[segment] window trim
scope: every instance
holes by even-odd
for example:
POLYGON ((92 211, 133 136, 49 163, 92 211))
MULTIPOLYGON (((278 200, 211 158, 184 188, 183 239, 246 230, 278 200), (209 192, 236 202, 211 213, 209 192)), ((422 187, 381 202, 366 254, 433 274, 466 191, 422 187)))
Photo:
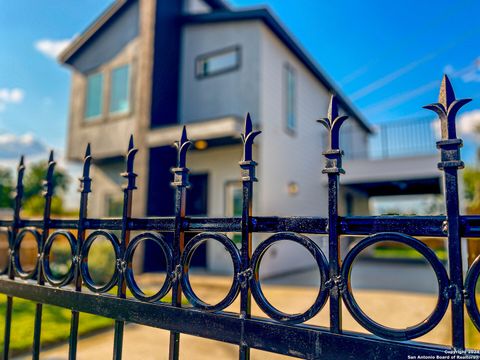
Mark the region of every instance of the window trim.
POLYGON ((105 96, 108 96, 108 116, 116 117, 123 116, 131 113, 132 105, 132 63, 127 61, 126 63, 120 64, 116 66, 112 66, 111 68, 107 70, 109 74, 109 81, 108 94, 105 94, 105 96), (128 109, 124 111, 111 111, 112 98, 113 90, 112 92, 113 86, 113 72, 117 69, 124 67, 128 67, 127 91, 128 105, 128 109))
POLYGON ((202 54, 195 57, 194 66, 194 70, 195 78, 200 79, 210 78, 219 75, 239 70, 241 68, 242 60, 242 50, 240 45, 234 45, 202 54), (230 52, 235 52, 237 61, 235 65, 225 68, 221 70, 205 74, 199 70, 198 64, 206 59, 228 53, 230 52))
POLYGON ((90 123, 98 121, 104 117, 105 107, 105 100, 104 96, 105 90, 105 83, 106 77, 105 71, 101 70, 97 70, 87 73, 85 76, 85 87, 84 91, 83 112, 83 119, 84 123, 90 124, 90 123), (89 83, 88 83, 90 76, 101 75, 102 80, 101 83, 101 93, 100 97, 101 101, 100 112, 98 115, 92 116, 87 116, 88 97, 89 83))
POLYGON ((282 85, 283 99, 283 110, 284 124, 285 132, 290 135, 295 135, 298 130, 297 98, 298 98, 297 94, 298 90, 297 81, 297 72, 295 68, 289 63, 285 63, 283 67, 282 85), (292 110, 294 118, 294 127, 289 126, 289 107, 288 98, 289 93, 288 76, 290 72, 293 76, 294 81, 293 98, 293 110, 292 110))

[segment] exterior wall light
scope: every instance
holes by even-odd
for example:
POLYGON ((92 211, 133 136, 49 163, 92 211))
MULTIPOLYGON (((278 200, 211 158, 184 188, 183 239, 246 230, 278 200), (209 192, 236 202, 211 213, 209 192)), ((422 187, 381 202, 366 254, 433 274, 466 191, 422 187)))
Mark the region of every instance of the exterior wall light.
POLYGON ((194 143, 194 145, 195 149, 200 150, 205 150, 208 146, 208 142, 204 140, 199 140, 194 143))
POLYGON ((289 195, 293 196, 297 195, 299 191, 299 187, 298 183, 294 182, 289 182, 287 186, 287 190, 289 195))

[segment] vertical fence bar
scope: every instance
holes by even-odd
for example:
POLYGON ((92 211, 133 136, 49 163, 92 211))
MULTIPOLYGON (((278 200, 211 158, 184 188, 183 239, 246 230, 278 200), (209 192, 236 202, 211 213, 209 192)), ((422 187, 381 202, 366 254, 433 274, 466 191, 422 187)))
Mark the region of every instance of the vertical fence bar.
MULTIPOLYGON (((183 128, 180 142, 175 143, 178 150, 177 167, 172 169, 174 176, 174 180, 171 185, 175 187, 175 217, 173 247, 174 275, 172 282, 172 305, 176 307, 181 307, 182 293, 180 279, 181 270, 180 265, 180 259, 184 246, 184 235, 183 222, 186 211, 186 191, 189 186, 188 177, 189 170, 186 166, 186 154, 191 145, 190 141, 187 137, 186 127, 183 128)), ((178 360, 179 356, 180 333, 172 331, 170 332, 169 355, 169 360, 178 360)))
MULTIPOLYGON (((88 144, 85 152, 82 177, 79 179, 80 183, 80 202, 77 240, 77 244, 72 266, 74 266, 74 281, 75 291, 81 292, 81 288, 82 282, 80 270, 81 260, 81 249, 85 236, 85 219, 87 218, 88 200, 89 193, 91 192, 91 187, 90 168, 92 157, 91 158, 90 144, 88 144)), ((69 340, 69 359, 72 360, 76 359, 78 335, 79 315, 79 311, 72 310, 69 340)))
POLYGON ((463 168, 464 164, 460 156, 460 149, 463 144, 462 140, 457 138, 455 121, 456 115, 460 108, 472 100, 464 99, 456 100, 453 88, 446 74, 442 81, 438 102, 424 107, 437 113, 441 123, 442 140, 437 142, 437 146, 440 150, 442 160, 438 164, 438 168, 444 172, 444 182, 445 202, 447 218, 444 227, 448 237, 448 250, 450 283, 449 294, 452 301, 452 344, 455 349, 465 349, 464 318, 463 272, 461 241, 458 184, 458 170, 463 168))
MULTIPOLYGON (((253 191, 253 183, 258 181, 255 176, 255 169, 257 164, 253 159, 253 144, 255 137, 262 133, 259 131, 253 131, 252 120, 248 113, 245 120, 245 128, 244 132, 241 136, 244 144, 243 159, 239 163, 241 170, 241 175, 243 194, 243 203, 241 229, 242 233, 241 256, 242 263, 241 273, 238 274, 241 286, 240 301, 240 319, 249 319, 251 316, 251 293, 249 283, 249 279, 254 274, 250 266, 250 262, 252 254, 252 234, 251 229, 252 225, 251 221, 252 213, 253 191)), ((246 344, 244 340, 245 334, 244 322, 242 322, 239 355, 239 360, 246 360, 250 359, 250 349, 246 344)))
MULTIPOLYGON (((42 257, 44 245, 49 236, 51 205, 54 188, 53 178, 54 170, 56 164, 54 160, 53 151, 51 151, 49 157, 46 177, 43 183, 44 187, 43 195, 45 198, 45 202, 43 218, 43 229, 41 239, 39 246, 39 254, 37 268, 37 284, 44 285, 44 280, 42 264, 42 257)), ((34 335, 32 357, 34 360, 38 360, 40 356, 41 342, 41 329, 43 306, 41 303, 37 303, 36 306, 34 328, 34 335)))
MULTIPOLYGON (((13 247, 16 236, 18 232, 20 220, 20 213, 22 204, 23 192, 23 177, 25 169, 24 162, 24 158, 22 155, 17 170, 17 182, 14 197, 14 210, 12 223, 10 231, 9 242, 8 273, 8 277, 10 280, 14 280, 13 255, 13 247)), ((13 299, 11 296, 7 296, 4 339, 3 358, 6 360, 9 358, 9 352, 12 314, 13 308, 13 299)))
POLYGON ((328 175, 328 229, 329 279, 327 285, 330 289, 330 327, 332 332, 337 333, 341 333, 342 326, 341 291, 344 285, 340 275, 341 259, 339 239, 338 202, 339 180, 340 175, 345 173, 342 167, 342 151, 339 147, 339 133, 342 123, 349 117, 345 116, 339 116, 336 97, 332 95, 328 112, 328 117, 317 121, 323 124, 329 132, 329 149, 322 154, 326 157, 326 166, 321 172, 328 175))
MULTIPOLYGON (((136 181, 137 174, 134 173, 134 164, 135 156, 138 150, 134 147, 133 134, 130 138, 129 145, 126 157, 126 171, 120 175, 128 181, 123 187, 124 198, 123 201, 122 222, 119 257, 116 265, 118 270, 117 295, 120 298, 126 298, 126 285, 124 276, 127 264, 124 257, 130 238, 129 223, 131 216, 133 192, 136 188, 136 181)), ((123 347, 124 321, 116 320, 114 330, 114 349, 113 358, 116 360, 121 360, 123 347)))

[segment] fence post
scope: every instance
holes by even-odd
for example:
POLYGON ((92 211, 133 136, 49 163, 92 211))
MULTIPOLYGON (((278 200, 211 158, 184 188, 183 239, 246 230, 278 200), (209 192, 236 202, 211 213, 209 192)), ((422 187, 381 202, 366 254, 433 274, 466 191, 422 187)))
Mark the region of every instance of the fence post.
POLYGON ((463 263, 462 265, 461 236, 458 185, 458 170, 463 169, 464 165, 460 155, 460 149, 463 144, 462 140, 457 138, 455 120, 457 112, 472 99, 464 99, 456 100, 453 88, 447 76, 444 75, 441 86, 438 103, 428 105, 424 108, 437 112, 441 125, 441 140, 436 143, 441 155, 441 160, 438 164, 438 168, 444 172, 445 203, 447 219, 443 227, 448 237, 448 253, 450 282, 449 295, 452 301, 452 344, 455 349, 465 349, 464 326, 463 263))
MULTIPOLYGON (((56 164, 54 160, 53 150, 51 151, 49 157, 46 177, 43 183, 44 188, 43 195, 45 198, 45 202, 43 218, 43 229, 41 239, 39 246, 39 252, 37 268, 37 285, 44 285, 44 279, 42 265, 43 247, 49 235, 51 204, 54 189, 53 178, 54 169, 56 164)), ((37 303, 36 306, 34 328, 34 335, 32 357, 35 360, 39 360, 41 344, 40 342, 41 338, 41 329, 43 306, 41 303, 37 303)))
MULTIPOLYGON (((75 291, 81 292, 82 281, 80 272, 81 256, 81 249, 85 236, 85 221, 87 217, 88 201, 88 197, 91 190, 90 166, 92 158, 91 155, 90 144, 88 144, 85 153, 83 167, 83 173, 81 178, 79 178, 80 186, 80 201, 77 241, 76 250, 73 261, 72 266, 74 266, 74 280, 75 291)), ((76 359, 78 335, 79 315, 79 311, 72 310, 69 343, 69 359, 72 360, 76 359)))
MULTIPOLYGON (((252 233, 251 229, 252 225, 251 221, 252 213, 253 191, 253 183, 258 181, 255 176, 255 169, 257 164, 253 159, 253 145, 255 137, 259 135, 262 131, 253 131, 252 120, 248 113, 245 120, 245 128, 244 132, 241 136, 244 144, 243 159, 239 163, 241 169, 241 173, 243 201, 241 227, 242 234, 241 255, 241 273, 236 276, 240 277, 241 290, 240 297, 240 319, 247 319, 251 317, 251 293, 249 285, 249 279, 253 274, 250 266, 250 262, 252 254, 252 233)), ((239 360, 245 360, 250 359, 250 349, 245 343, 244 339, 245 327, 242 321, 240 345, 239 360)))
POLYGON ((339 191, 339 179, 340 175, 345 173, 342 167, 342 158, 343 152, 339 147, 339 133, 341 125, 349 116, 339 116, 337 98, 332 95, 328 112, 328 117, 317 121, 323 124, 329 132, 329 148, 323 154, 326 158, 326 166, 321 172, 328 175, 328 235, 329 239, 328 243, 329 267, 329 278, 327 286, 330 287, 330 327, 332 332, 337 333, 341 333, 342 324, 341 291, 344 284, 340 274, 341 260, 341 255, 339 249, 338 193, 339 191))
MULTIPOLYGON (((175 143, 178 150, 177 167, 172 169, 174 176, 174 180, 171 185, 175 187, 175 213, 174 228, 173 251, 173 257, 174 271, 172 285, 172 305, 176 307, 181 307, 182 293, 180 279, 181 270, 180 265, 180 259, 184 246, 184 237, 183 222, 186 211, 186 191, 189 186, 188 177, 189 170, 186 166, 186 154, 191 145, 190 141, 187 137, 186 127, 184 125, 180 141, 175 143)), ((179 356, 179 351, 180 333, 172 331, 170 333, 169 356, 169 360, 178 360, 179 356)))
MULTIPOLYGON (((8 277, 10 280, 14 280, 13 256, 13 247, 16 235, 17 235, 20 224, 20 213, 22 204, 23 192, 23 177, 25 169, 23 156, 21 156, 19 164, 17 168, 17 180, 16 189, 14 195, 14 210, 12 223, 10 232, 9 241, 8 273, 8 277)), ((9 351, 10 341, 11 325, 13 306, 13 297, 7 296, 5 323, 4 341, 3 358, 6 360, 9 358, 9 351)))
MULTIPOLYGON (((119 257, 116 264, 118 271, 117 294, 119 298, 126 298, 126 285, 124 275, 127 264, 124 258, 125 252, 130 239, 130 234, 129 223, 131 216, 133 192, 137 187, 135 181, 137 176, 134 172, 134 164, 135 156, 138 151, 138 149, 134 147, 133 135, 131 135, 129 142, 128 150, 126 156, 126 171, 121 174, 127 181, 125 185, 122 188, 124 193, 121 230, 121 236, 119 250, 119 257)), ((124 326, 124 322, 116 319, 115 323, 114 336, 114 350, 113 359, 120 360, 122 357, 123 340, 124 326)))

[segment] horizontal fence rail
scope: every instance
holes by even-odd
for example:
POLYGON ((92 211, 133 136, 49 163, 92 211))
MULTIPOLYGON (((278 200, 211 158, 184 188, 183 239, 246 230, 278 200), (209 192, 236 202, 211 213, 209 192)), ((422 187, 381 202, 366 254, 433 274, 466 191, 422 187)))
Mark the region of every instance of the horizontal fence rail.
POLYGON ((308 359, 375 359, 446 355, 465 353, 465 307, 476 328, 480 330, 480 312, 476 302, 475 288, 480 274, 480 258, 467 270, 465 281, 461 245, 461 237, 480 238, 480 216, 462 216, 459 212, 458 172, 463 166, 460 156, 461 140, 456 138, 455 115, 468 100, 456 100, 449 79, 445 76, 442 83, 439 102, 425 107, 438 113, 443 139, 436 143, 442 157, 438 168, 444 172, 446 214, 437 216, 382 216, 342 217, 338 215, 339 178, 343 173, 339 134, 341 125, 348 117, 339 115, 336 97, 332 96, 327 118, 317 120, 328 129, 328 148, 324 153, 326 164, 323 172, 328 178, 328 217, 253 217, 252 203, 256 164, 252 154, 254 140, 261 132, 253 130, 251 118, 247 116, 243 135, 244 153, 240 166, 243 195, 243 216, 226 218, 186 217, 188 180, 187 153, 190 144, 185 127, 177 144, 178 154, 177 165, 172 171, 175 191, 175 215, 171 217, 132 218, 131 207, 136 187, 134 167, 136 149, 131 137, 126 158, 123 212, 121 218, 101 219, 87 217, 88 199, 91 188, 90 168, 92 159, 90 145, 86 150, 80 186, 80 216, 75 220, 52 219, 50 215, 55 162, 51 153, 44 185, 45 205, 43 219, 21 219, 24 164, 22 157, 19 165, 13 219, 9 221, 0 220, 0 231, 9 234, 8 264, 0 273, 0 292, 7 296, 3 357, 9 359, 14 298, 23 298, 35 302, 32 359, 40 359, 43 303, 71 309, 71 324, 69 336, 69 359, 76 359, 78 331, 82 313, 90 313, 114 319, 114 359, 121 359, 125 321, 170 330, 169 359, 178 359, 181 351, 181 334, 188 334, 238 345, 239 359, 249 359, 251 348, 308 359), (383 241, 404 244, 418 251, 433 268, 439 288, 436 307, 427 319, 406 329, 396 329, 384 326, 367 316, 356 301, 351 288, 351 268, 361 251, 383 241), (289 241, 304 247, 314 258, 320 274, 321 284, 316 300, 305 312, 296 314, 284 313, 271 304, 263 293, 260 283, 259 269, 265 251, 280 241, 289 241), (208 240, 219 242, 231 258, 234 268, 233 282, 225 298, 215 304, 207 304, 193 292, 189 278, 190 262, 195 250, 208 240), (167 276, 161 288, 154 294, 146 294, 137 285, 132 267, 135 249, 148 240, 160 246, 166 262, 167 276), (94 242, 101 238, 109 242, 115 251, 115 272, 106 284, 96 284, 89 271, 89 252, 94 242), (450 307, 451 314, 452 346, 421 343, 413 340, 435 329, 450 307), (53 242, 62 238, 68 242, 71 252, 71 267, 61 277, 53 275, 50 264, 53 242), (20 256, 21 243, 28 236, 36 241, 38 256, 33 270, 24 270, 20 256), (448 237, 448 269, 432 250, 416 237, 448 237), (341 315, 343 306, 371 336, 343 330, 341 315), (329 328, 303 324, 319 313, 328 301, 329 305, 329 328), (341 254, 342 235, 364 237, 345 254, 341 254), (328 255, 324 254, 308 234, 320 234, 328 237, 328 255), (255 233, 273 234, 253 248, 251 236, 255 233), (258 318, 251 315, 252 299, 269 318, 258 318), (240 249, 225 233, 240 232, 242 239, 240 249), (241 302, 238 313, 224 311, 239 297, 241 302), (188 232, 200 232, 186 243, 184 234, 188 232), (166 303, 159 300, 171 293, 171 302, 166 303), (189 301, 189 306, 181 305, 183 296, 189 301), (131 291, 133 298, 126 297, 127 288, 131 291), (142 232, 131 238, 131 231, 142 232), (167 240, 166 234, 171 234, 174 240, 167 240))

